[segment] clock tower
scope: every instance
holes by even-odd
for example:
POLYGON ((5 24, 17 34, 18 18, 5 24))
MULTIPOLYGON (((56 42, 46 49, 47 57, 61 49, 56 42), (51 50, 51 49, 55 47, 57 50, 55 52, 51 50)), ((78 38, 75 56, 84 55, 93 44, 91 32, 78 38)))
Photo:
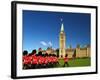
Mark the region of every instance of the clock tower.
POLYGON ((66 38, 64 30, 64 26, 62 22, 61 27, 59 38, 59 58, 64 58, 65 57, 66 49, 66 45, 65 41, 66 43, 66 38))

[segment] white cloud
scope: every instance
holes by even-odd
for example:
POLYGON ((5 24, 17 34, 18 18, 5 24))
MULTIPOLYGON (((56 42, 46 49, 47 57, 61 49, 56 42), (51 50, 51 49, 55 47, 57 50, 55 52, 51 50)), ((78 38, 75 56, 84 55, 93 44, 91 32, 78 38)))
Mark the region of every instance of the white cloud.
POLYGON ((52 44, 49 40, 48 44, 51 46, 52 46, 52 44))
POLYGON ((42 44, 44 46, 52 46, 52 42, 50 40, 47 44, 45 41, 41 41, 40 44, 42 44))
POLYGON ((44 46, 47 46, 47 43, 44 41, 39 42, 44 46))

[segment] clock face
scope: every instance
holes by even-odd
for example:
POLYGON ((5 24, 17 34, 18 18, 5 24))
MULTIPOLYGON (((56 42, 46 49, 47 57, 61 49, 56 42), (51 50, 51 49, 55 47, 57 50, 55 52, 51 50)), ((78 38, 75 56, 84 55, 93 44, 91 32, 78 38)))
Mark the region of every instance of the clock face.
POLYGON ((63 35, 62 33, 60 36, 61 39, 64 39, 65 37, 64 33, 63 35))
POLYGON ((61 39, 63 39, 63 36, 61 36, 61 39))
POLYGON ((61 32, 60 37, 63 38, 64 34, 62 33, 61 32))

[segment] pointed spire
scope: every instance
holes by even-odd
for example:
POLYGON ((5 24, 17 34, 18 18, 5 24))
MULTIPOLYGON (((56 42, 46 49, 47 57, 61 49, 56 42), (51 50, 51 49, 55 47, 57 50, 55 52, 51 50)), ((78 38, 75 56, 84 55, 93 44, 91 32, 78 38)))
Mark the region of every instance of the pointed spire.
POLYGON ((64 31, 64 27, 63 22, 61 26, 61 31, 64 31))
POLYGON ((61 27, 61 31, 64 31, 63 19, 61 17, 61 23, 62 21, 61 27))

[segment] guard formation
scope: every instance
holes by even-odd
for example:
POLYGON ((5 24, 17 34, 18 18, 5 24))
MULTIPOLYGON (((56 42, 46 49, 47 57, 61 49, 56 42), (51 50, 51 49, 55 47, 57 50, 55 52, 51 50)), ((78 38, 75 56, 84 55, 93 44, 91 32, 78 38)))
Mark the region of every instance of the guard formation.
MULTIPOLYGON (((54 54, 47 54, 49 53, 42 54, 41 50, 40 52, 37 53, 39 54, 36 54, 36 50, 33 50, 32 53, 28 54, 28 52, 26 51, 23 52, 23 69, 33 69, 46 68, 50 68, 59 67, 60 63, 59 65, 59 58, 56 58, 58 57, 54 54)), ((66 58, 65 57, 64 60, 64 68, 66 63, 68 64, 66 61, 66 59, 67 59, 68 62, 68 59, 66 58)))

